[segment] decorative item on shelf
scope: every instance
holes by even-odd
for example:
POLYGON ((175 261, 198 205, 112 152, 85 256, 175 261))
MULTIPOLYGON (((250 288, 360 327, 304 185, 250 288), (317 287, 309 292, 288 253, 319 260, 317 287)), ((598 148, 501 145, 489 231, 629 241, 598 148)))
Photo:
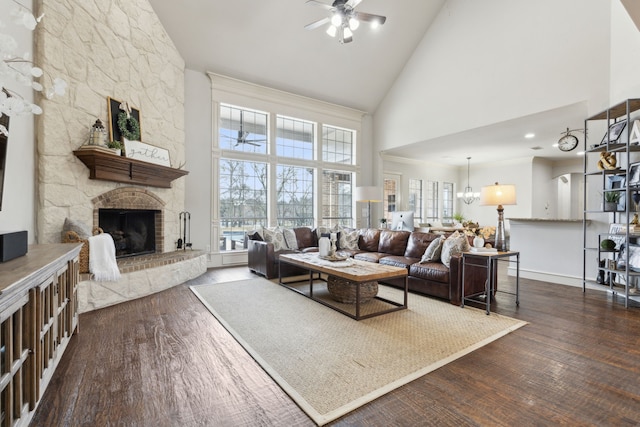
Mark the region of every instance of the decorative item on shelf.
POLYGON ((629 138, 629 143, 633 145, 636 145, 640 143, 640 120, 634 120, 631 132, 629 138))
POLYGON ((103 146, 105 145, 106 137, 106 130, 101 120, 97 119, 90 129, 88 145, 103 146))
POLYGON ((605 239, 601 241, 600 245, 601 249, 606 250, 614 250, 616 246, 616 242, 610 239, 605 239))
POLYGON ((614 212, 618 210, 618 204, 621 198, 621 192, 617 191, 607 191, 604 195, 605 202, 604 203, 604 211, 609 212, 614 212))
POLYGON ((129 102, 124 102, 108 97, 108 101, 109 135, 109 140, 123 141, 123 137, 130 140, 141 140, 140 111, 130 106, 129 102))
POLYGON ((626 125, 626 120, 621 120, 610 125, 608 130, 605 134, 600 144, 602 145, 620 143, 624 143, 624 141, 620 141, 621 136, 625 133, 622 132, 626 125))
POLYGON ((364 186, 360 187, 355 187, 355 198, 357 202, 365 202, 368 204, 367 215, 367 228, 371 228, 371 203, 382 202, 382 191, 380 187, 372 186, 364 186))
POLYGON ((460 199, 466 204, 470 204, 479 199, 481 194, 477 192, 473 192, 473 188, 470 185, 470 161, 471 157, 467 157, 467 185, 463 192, 458 192, 456 197, 460 199))
POLYGON ((334 232, 330 233, 331 248, 330 249, 329 256, 333 258, 336 256, 337 247, 336 246, 337 237, 337 233, 332 233, 334 232))
POLYGON ((117 156, 121 156, 122 154, 123 145, 118 141, 110 141, 107 143, 107 147, 111 149, 117 156))
POLYGON ((504 218, 503 214, 504 210, 503 205, 516 205, 516 192, 515 185, 506 184, 500 184, 497 182, 493 185, 482 187, 481 192, 481 200, 480 204, 484 206, 489 205, 493 206, 497 205, 498 219, 495 238, 495 246, 498 251, 506 251, 507 249, 504 224, 504 218))
POLYGON ((380 228, 382 229, 386 229, 387 227, 387 220, 386 218, 382 218, 379 220, 380 224, 380 228))
POLYGON ((604 151, 600 153, 600 157, 598 161, 597 166, 599 170, 613 170, 617 169, 617 165, 616 154, 611 152, 604 151))

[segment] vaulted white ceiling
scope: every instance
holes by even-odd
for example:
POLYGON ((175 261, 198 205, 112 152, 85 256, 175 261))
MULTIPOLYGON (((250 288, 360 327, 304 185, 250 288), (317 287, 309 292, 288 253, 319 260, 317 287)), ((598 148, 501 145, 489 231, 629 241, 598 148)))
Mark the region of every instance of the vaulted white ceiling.
POLYGON ((302 0, 191 0, 183 1, 149 0, 166 30, 185 60, 187 68, 198 71, 210 71, 258 84, 350 107, 372 113, 390 88, 445 0, 405 0, 399 1, 363 0, 355 10, 386 16, 388 21, 375 31, 363 24, 354 32, 353 43, 343 44, 325 34, 326 26, 312 30, 305 30, 303 26, 329 15, 326 10, 302 0))

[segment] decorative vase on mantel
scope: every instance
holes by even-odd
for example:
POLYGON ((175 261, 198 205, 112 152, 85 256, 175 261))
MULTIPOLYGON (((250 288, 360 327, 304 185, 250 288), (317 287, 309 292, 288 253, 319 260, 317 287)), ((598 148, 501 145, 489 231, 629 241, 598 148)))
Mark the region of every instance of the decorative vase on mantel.
POLYGON ((476 235, 473 240, 473 246, 477 248, 480 248, 484 247, 485 241, 483 237, 479 235, 476 235))

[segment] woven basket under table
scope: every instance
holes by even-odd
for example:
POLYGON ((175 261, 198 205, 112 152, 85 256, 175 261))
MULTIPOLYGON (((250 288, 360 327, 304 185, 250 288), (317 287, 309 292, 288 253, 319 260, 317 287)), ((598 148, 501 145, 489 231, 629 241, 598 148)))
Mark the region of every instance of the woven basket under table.
MULTIPOLYGON (((329 293, 333 299, 339 302, 349 304, 354 304, 356 301, 356 290, 357 284, 349 280, 334 276, 328 276, 327 281, 327 288, 329 293)), ((365 282, 360 284, 360 302, 364 303, 370 300, 376 296, 378 292, 378 281, 372 281, 370 282, 365 282)))

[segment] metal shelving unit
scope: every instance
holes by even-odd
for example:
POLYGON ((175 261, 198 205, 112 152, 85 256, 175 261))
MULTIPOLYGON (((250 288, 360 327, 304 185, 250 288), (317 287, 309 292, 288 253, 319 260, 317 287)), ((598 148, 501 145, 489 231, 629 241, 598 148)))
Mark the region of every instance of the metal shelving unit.
MULTIPOLYGON (((625 307, 629 306, 629 301, 640 301, 640 294, 633 293, 639 288, 631 286, 639 281, 640 272, 630 269, 630 250, 621 251, 621 244, 626 248, 640 243, 640 233, 629 233, 627 225, 636 211, 631 209, 631 192, 640 192, 640 185, 636 184, 630 185, 627 175, 629 165, 633 164, 632 153, 640 152, 640 144, 630 143, 633 126, 633 118, 640 119, 640 99, 629 99, 585 120, 584 190, 583 229, 583 291, 586 290, 587 283, 598 283, 594 280, 586 279, 587 263, 594 253, 598 262, 598 271, 605 279, 603 284, 612 294, 623 298, 625 307), (597 219, 601 221, 605 218, 610 219, 609 223, 624 224, 625 234, 597 233, 597 246, 589 245, 591 237, 595 242, 596 236, 591 236, 588 227, 589 220, 597 219), (587 209, 594 195, 589 194, 589 179, 600 179, 602 210, 587 209), (617 168, 610 170, 596 170, 597 159, 594 154, 599 157, 602 152, 616 153, 617 168), (620 192, 624 200, 624 210, 605 210, 605 195, 610 192, 620 192), (600 241, 613 237, 617 242, 616 248, 612 250, 601 249, 600 241), (609 127, 626 121, 624 128, 618 138, 613 139, 609 127), (618 187, 608 186, 608 182, 613 177, 620 177, 618 187), (622 279, 620 284, 614 283, 613 274, 622 279), (602 127, 602 133, 590 131, 595 127, 602 127), (605 266, 600 264, 604 258, 605 266), (612 259, 614 264, 608 265, 612 259), (619 269, 618 265, 625 267, 619 269)), ((640 156, 633 156, 636 162, 640 161, 640 156)))

